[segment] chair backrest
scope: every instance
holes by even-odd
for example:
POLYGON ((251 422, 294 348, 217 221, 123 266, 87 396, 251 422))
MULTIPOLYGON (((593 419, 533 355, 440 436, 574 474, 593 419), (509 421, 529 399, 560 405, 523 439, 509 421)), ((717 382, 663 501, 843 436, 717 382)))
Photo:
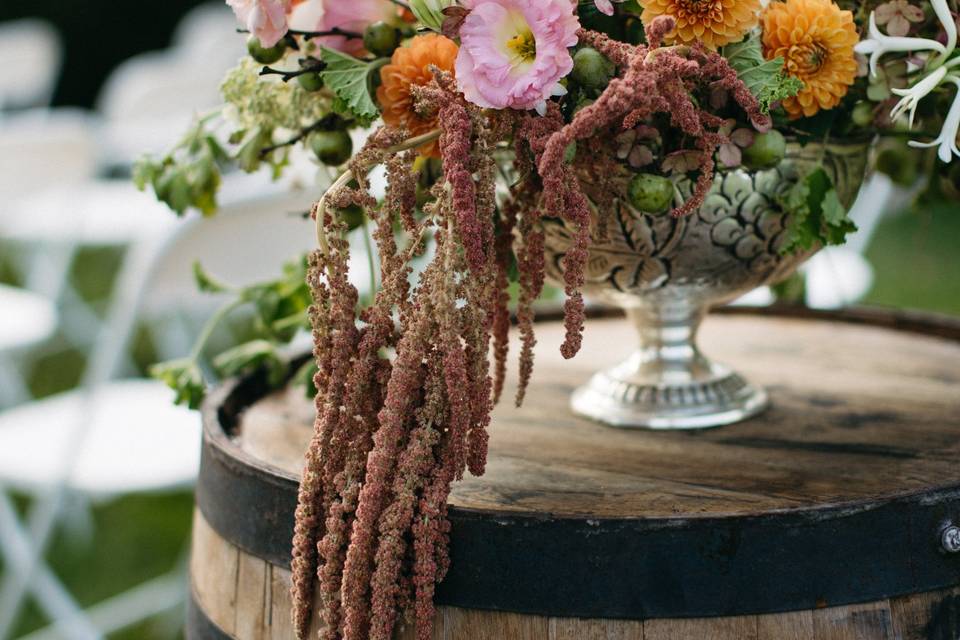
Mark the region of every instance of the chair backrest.
POLYGON ((245 47, 245 37, 237 32, 237 21, 232 11, 226 3, 217 1, 205 3, 194 8, 181 19, 174 33, 172 47, 182 55, 226 68, 236 63, 239 58, 246 54, 245 47))
POLYGON ((62 51, 59 35, 54 27, 46 21, 31 18, 0 23, 0 58, 3 62, 3 72, 0 76, 0 109, 35 107, 47 106, 50 102, 60 71, 62 51))
POLYGON ((148 286, 149 294, 144 303, 145 313, 156 315, 173 308, 204 311, 220 301, 218 297, 197 292, 193 275, 193 263, 200 262, 207 271, 228 283, 240 286, 273 278, 280 274, 282 265, 316 244, 312 221, 305 216, 322 191, 317 188, 305 191, 291 191, 278 185, 264 185, 259 193, 245 196, 236 193, 224 195, 228 198, 214 217, 205 219, 195 216, 185 221, 158 255, 148 286))
POLYGON ((0 205, 0 213, 15 200, 45 187, 78 184, 91 179, 97 171, 96 123, 89 113, 76 109, 36 109, 11 115, 0 120, 0 190, 5 200, 0 205))
POLYGON ((109 164, 129 164, 145 153, 162 153, 181 137, 197 115, 217 107, 222 103, 219 87, 226 72, 236 60, 235 55, 193 54, 171 49, 137 55, 120 64, 109 76, 97 100, 97 109, 104 119, 104 133, 101 144, 105 162, 109 164))

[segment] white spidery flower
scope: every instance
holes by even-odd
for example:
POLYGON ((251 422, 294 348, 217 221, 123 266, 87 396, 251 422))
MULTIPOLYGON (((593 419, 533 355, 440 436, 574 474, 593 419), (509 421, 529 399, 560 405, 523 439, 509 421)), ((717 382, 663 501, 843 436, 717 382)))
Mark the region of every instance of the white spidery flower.
POLYGON ((950 109, 946 117, 939 137, 930 142, 923 143, 915 141, 908 141, 909 146, 916 148, 928 148, 938 146, 938 158, 945 163, 949 163, 955 155, 960 157, 960 152, 957 145, 957 137, 960 132, 960 77, 953 75, 948 75, 945 81, 953 83, 958 90, 950 109))
POLYGON ((909 125, 913 126, 916 109, 920 102, 945 82, 950 82, 957 86, 958 92, 944 122, 940 135, 931 142, 910 141, 909 146, 917 148, 928 148, 938 146, 938 157, 945 163, 950 162, 955 155, 960 156, 956 140, 960 126, 960 77, 951 73, 952 68, 960 64, 960 57, 951 58, 957 48, 957 28, 947 0, 929 0, 946 34, 946 44, 931 39, 888 36, 879 30, 874 12, 869 17, 868 38, 860 42, 855 48, 856 52, 869 56, 870 75, 877 76, 877 66, 881 58, 888 53, 929 51, 935 53, 926 62, 923 69, 924 75, 907 89, 890 89, 893 93, 901 98, 891 111, 891 120, 896 120, 908 113, 909 125))

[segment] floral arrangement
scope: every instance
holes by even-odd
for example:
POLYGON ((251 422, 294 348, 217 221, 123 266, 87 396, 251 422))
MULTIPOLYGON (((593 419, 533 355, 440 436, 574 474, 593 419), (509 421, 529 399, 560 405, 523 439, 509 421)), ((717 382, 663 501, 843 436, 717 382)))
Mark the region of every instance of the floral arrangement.
MULTIPOLYGON (((251 304, 259 337, 214 359, 215 368, 225 376, 266 365, 279 384, 287 367, 278 349, 302 325, 312 328, 315 360, 297 375, 311 382, 318 415, 300 489, 293 562, 295 621, 300 637, 307 635, 317 587, 325 638, 388 639, 405 615, 415 620, 420 639, 431 637, 434 590, 449 565, 447 499, 453 481, 484 470, 490 412, 504 390, 512 300, 521 341, 518 405, 522 400, 533 369, 534 304, 545 286, 543 218, 560 217, 578 231, 564 263, 566 358, 578 353, 584 326, 583 274, 592 232, 604 222, 601 213, 616 197, 647 214, 684 216, 698 209, 719 171, 776 167, 791 142, 884 136, 878 165, 903 183, 915 179, 908 167, 927 166, 939 189, 951 189, 957 176, 930 164, 956 156, 960 109, 956 14, 950 0, 924 2, 848 0, 416 0, 228 0, 249 37, 249 55, 223 82, 226 109, 203 118, 167 156, 142 160, 135 177, 180 214, 191 207, 212 214, 223 168, 284 170, 292 147, 303 144, 322 165, 344 169, 313 210, 319 248, 275 281, 236 290, 239 297, 215 321, 240 304, 251 304), (371 296, 363 300, 350 277, 348 232, 359 227, 377 244, 371 296), (377 165, 386 166, 386 197, 372 196, 368 174, 377 165), (378 124, 356 152, 348 131, 378 124), (903 148, 932 149, 918 162, 902 160, 903 148), (684 199, 674 185, 681 177, 694 179, 695 189, 684 199), (420 257, 428 263, 415 277, 412 262, 420 257), (225 140, 217 134, 223 124, 232 130, 225 140)), ((792 221, 783 251, 806 251, 823 244, 840 243, 853 228, 823 171, 795 178, 780 203, 792 221)), ((196 406, 204 394, 199 345, 191 358, 158 366, 157 374, 178 390, 181 400, 196 406)), ((197 280, 206 291, 231 290, 198 267, 197 280)))

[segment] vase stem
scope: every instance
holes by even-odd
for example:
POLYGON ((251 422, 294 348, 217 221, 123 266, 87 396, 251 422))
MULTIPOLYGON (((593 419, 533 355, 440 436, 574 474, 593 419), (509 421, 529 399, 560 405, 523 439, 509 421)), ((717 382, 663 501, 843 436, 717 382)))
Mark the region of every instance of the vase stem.
POLYGON ((765 392, 748 384, 744 378, 726 367, 713 363, 700 352, 696 343, 696 334, 706 313, 706 308, 685 303, 665 304, 633 307, 627 310, 628 317, 638 330, 640 346, 626 361, 597 375, 573 394, 572 407, 576 413, 613 426, 664 429, 690 429, 715 427, 743 420, 762 411, 768 404, 765 392))

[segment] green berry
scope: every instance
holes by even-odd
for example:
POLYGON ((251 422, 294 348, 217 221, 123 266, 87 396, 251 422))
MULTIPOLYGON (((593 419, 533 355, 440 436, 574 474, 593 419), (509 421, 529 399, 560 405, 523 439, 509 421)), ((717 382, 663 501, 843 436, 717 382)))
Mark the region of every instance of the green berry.
POLYGON ((354 204, 338 211, 339 218, 344 222, 351 231, 363 225, 365 216, 363 208, 355 204, 354 204))
POLYGON ((349 135, 344 131, 318 131, 311 134, 309 141, 312 150, 319 160, 326 165, 337 166, 341 165, 349 159, 352 153, 352 141, 349 135))
POLYGON ((605 88, 615 73, 615 65, 609 60, 596 50, 590 47, 583 47, 577 51, 574 57, 574 65, 570 76, 577 84, 586 89, 599 92, 605 88))
POLYGON ((310 92, 314 92, 323 88, 324 84, 323 80, 319 72, 308 72, 297 76, 298 83, 303 90, 310 92))
POLYGON ((668 178, 654 174, 642 173, 635 176, 631 181, 628 187, 628 197, 632 206, 640 211, 648 213, 660 213, 666 211, 674 201, 674 185, 668 178))
POLYGON ((250 56, 258 63, 267 65, 275 63, 283 57, 286 51, 286 42, 282 40, 272 47, 268 48, 263 47, 257 37, 251 36, 247 42, 247 49, 250 56))
POLYGON ((781 162, 786 154, 786 141, 783 135, 774 129, 764 133, 759 133, 754 136, 753 144, 743 150, 742 159, 744 166, 750 169, 756 170, 773 168, 781 162))
POLYGON ((853 123, 860 127, 866 127, 872 124, 874 120, 874 108, 869 102, 863 101, 859 101, 854 106, 851 116, 853 123))
POLYGON ((400 32, 396 27, 383 21, 379 21, 371 24, 365 29, 363 36, 364 47, 371 53, 381 57, 390 56, 400 43, 400 32))

